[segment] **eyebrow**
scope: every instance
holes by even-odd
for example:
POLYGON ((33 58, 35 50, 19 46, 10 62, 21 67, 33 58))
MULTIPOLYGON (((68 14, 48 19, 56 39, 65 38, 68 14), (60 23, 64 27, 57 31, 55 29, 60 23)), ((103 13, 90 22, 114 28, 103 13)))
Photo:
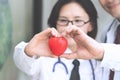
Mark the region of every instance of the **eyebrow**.
MULTIPOLYGON (((66 18, 67 20, 67 17, 63 16, 59 16, 59 18, 66 18)), ((83 18, 80 16, 76 16, 73 18, 83 18)))
POLYGON ((63 16, 59 16, 59 18, 68 18, 64 16, 63 16))

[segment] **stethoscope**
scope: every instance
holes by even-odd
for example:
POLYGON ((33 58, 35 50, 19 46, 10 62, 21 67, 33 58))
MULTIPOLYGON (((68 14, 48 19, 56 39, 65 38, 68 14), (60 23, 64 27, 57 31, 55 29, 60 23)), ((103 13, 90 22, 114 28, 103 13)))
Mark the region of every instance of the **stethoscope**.
POLYGON ((66 74, 68 74, 68 70, 66 65, 64 65, 66 64, 62 62, 60 58, 61 57, 58 57, 58 61, 54 63, 56 64, 53 65, 53 67, 52 71, 55 72, 55 66, 58 64, 62 64, 64 67, 66 71, 66 74))
MULTIPOLYGON (((64 65, 66 64, 62 62, 60 58, 61 57, 58 57, 58 61, 54 63, 56 64, 53 65, 53 67, 52 71, 55 72, 55 67, 58 63, 63 65, 66 71, 66 74, 68 74, 68 70, 66 65, 64 65)), ((91 60, 89 60, 89 61, 91 67, 93 78, 93 80, 95 80, 95 76, 93 64, 91 60)))

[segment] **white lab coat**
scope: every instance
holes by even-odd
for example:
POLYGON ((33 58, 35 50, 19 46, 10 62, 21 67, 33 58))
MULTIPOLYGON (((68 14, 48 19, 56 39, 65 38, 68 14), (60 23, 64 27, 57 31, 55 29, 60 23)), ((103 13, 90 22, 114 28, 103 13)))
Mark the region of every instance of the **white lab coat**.
MULTIPOLYGON (((61 62, 62 60, 66 65, 68 69, 68 74, 66 74, 65 67, 64 69, 63 65, 59 64, 56 65, 55 72, 52 71, 54 63, 58 60, 57 58, 43 57, 41 57, 37 59, 29 57, 24 53, 24 49, 27 43, 23 42, 19 43, 15 48, 14 57, 14 61, 16 65, 20 70, 24 72, 29 76, 30 76, 32 80, 69 80, 72 68, 73 68, 73 66, 72 61, 74 60, 68 60, 64 58, 61 58, 61 62)), ((81 80, 93 80, 93 76, 91 66, 89 62, 89 60, 85 60, 79 59, 80 62, 79 71, 80 76, 81 80)), ((101 75, 102 77, 101 73, 102 73, 101 67, 100 69, 98 65, 97 67, 97 62, 94 60, 92 60, 92 63, 94 67, 94 71, 96 75, 95 76, 96 80, 101 80, 101 75)), ((66 51, 67 52, 71 52, 68 48, 66 51)))

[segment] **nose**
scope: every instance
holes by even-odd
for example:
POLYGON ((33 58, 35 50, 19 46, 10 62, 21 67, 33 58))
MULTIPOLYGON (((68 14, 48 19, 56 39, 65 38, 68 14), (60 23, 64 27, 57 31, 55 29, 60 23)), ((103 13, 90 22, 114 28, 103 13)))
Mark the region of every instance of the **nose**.
POLYGON ((69 25, 73 25, 73 21, 69 21, 68 24, 69 25))

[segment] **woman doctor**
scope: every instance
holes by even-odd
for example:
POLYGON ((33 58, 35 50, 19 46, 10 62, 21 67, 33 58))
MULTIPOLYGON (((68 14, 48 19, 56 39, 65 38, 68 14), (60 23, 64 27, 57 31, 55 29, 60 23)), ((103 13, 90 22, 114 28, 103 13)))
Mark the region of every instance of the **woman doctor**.
MULTIPOLYGON (((91 0, 58 0, 55 5, 48 20, 48 25, 52 28, 49 28, 35 35, 28 43, 24 42, 20 42, 15 48, 14 55, 14 61, 16 65, 20 70, 24 72, 29 76, 30 76, 32 80, 70 80, 71 72, 73 68, 74 67, 72 63, 75 60, 71 59, 71 60, 65 58, 61 58, 61 60, 66 66, 68 71, 68 75, 64 66, 60 64, 57 64, 54 72, 52 71, 53 67, 53 66, 57 60, 58 59, 57 56, 53 55, 48 46, 48 41, 51 36, 54 36, 59 37, 63 34, 66 29, 76 29, 81 31, 84 35, 88 35, 93 38, 95 38, 97 31, 97 13, 95 8, 91 0)), ((80 80, 101 80, 100 73, 99 71, 99 75, 95 74, 97 72, 96 67, 96 62, 93 60, 88 60, 78 59, 79 64, 80 62, 79 70, 80 80)), ((70 53, 76 51, 77 47, 82 48, 82 46, 77 45, 75 41, 68 35, 63 36, 67 39, 68 43, 68 47, 65 52, 66 53, 70 53)))

